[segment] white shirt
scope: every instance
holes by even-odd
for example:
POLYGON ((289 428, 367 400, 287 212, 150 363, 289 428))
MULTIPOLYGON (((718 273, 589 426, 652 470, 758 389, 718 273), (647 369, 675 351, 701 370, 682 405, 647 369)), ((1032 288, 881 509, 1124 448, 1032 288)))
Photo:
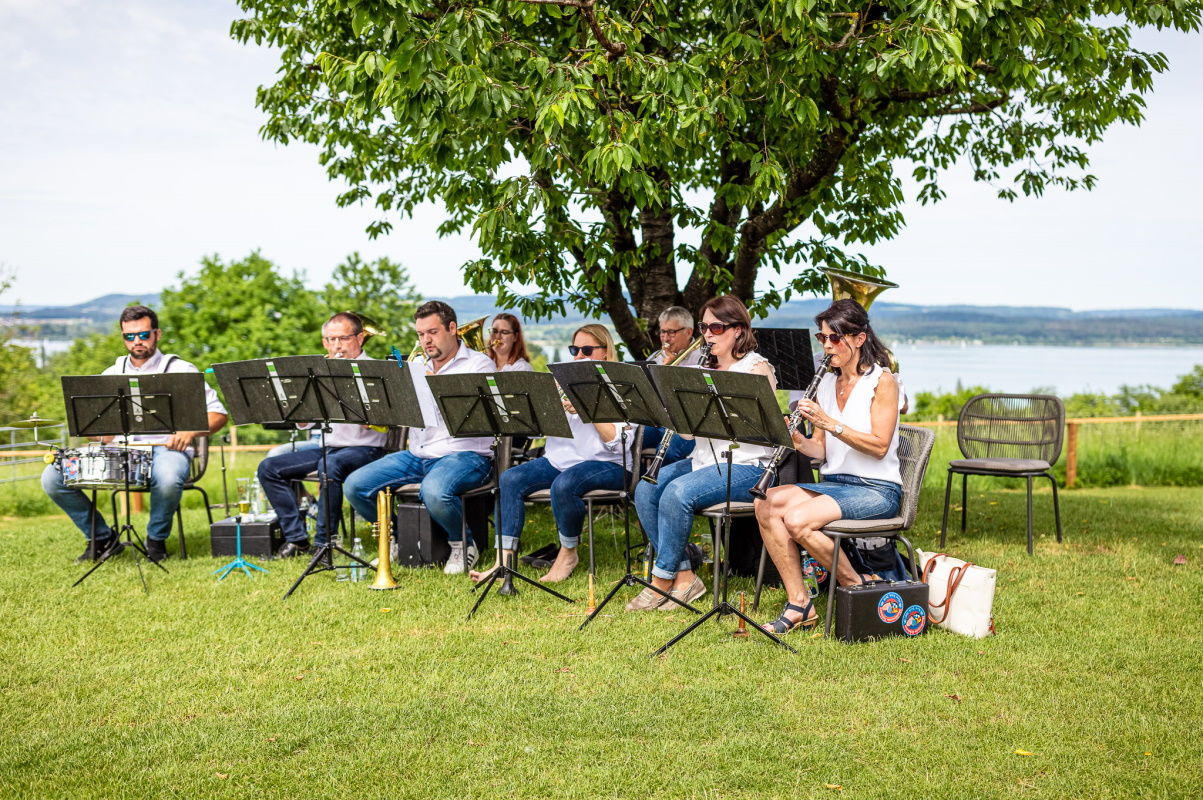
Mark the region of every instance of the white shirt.
MULTIPOLYGON (((622 449, 622 432, 627 423, 614 423, 615 433, 611 440, 604 441, 594 424, 585 422, 576 414, 566 414, 573 438, 547 436, 544 454, 552 466, 561 472, 586 461, 612 462, 621 464, 625 463, 628 469, 632 467, 633 463, 629 454, 624 457, 622 449)), ((633 437, 628 435, 627 445, 628 451, 633 443, 633 437)))
MULTIPOLYGON (((725 450, 731 445, 728 441, 697 437, 691 457, 694 471, 726 462, 725 450)), ((744 443, 740 442, 732 454, 732 465, 742 465, 764 466, 773 453, 774 448, 744 443)), ((759 363, 769 363, 765 357, 756 352, 750 352, 733 364, 725 371, 732 372, 749 373, 759 363)))
MULTIPOLYGON (((200 373, 196 366, 175 355, 158 351, 140 366, 134 365, 129 355, 119 357, 114 364, 104 370, 101 375, 141 374, 200 373)), ((205 383, 204 387, 206 412, 210 413, 227 414, 225 407, 220 401, 214 389, 205 383)), ((162 445, 168 442, 172 436, 165 434, 132 434, 127 441, 132 444, 141 444, 162 445)), ((188 447, 187 456, 192 457, 192 449, 188 447)))
MULTIPOLYGON (((901 484, 900 463, 898 455, 899 432, 896 425, 887 454, 881 460, 856 450, 829 431, 825 435, 825 461, 820 469, 821 474, 846 474, 901 484)), ((836 399, 836 373, 827 373, 820 384, 816 400, 825 413, 848 428, 862 432, 872 431, 871 406, 879 379, 885 370, 879 365, 874 365, 873 369, 859 378, 853 387, 841 412, 836 399)))
MULTIPOLYGON (((427 381, 427 359, 422 355, 407 364, 418 398, 421 411, 427 427, 419 429, 411 429, 409 433, 409 452, 420 458, 440 458, 455 452, 467 451, 490 457, 492 439, 488 437, 456 438, 451 436, 427 381)), ((487 373, 496 371, 495 363, 487 355, 469 348, 461 341, 455 354, 435 375, 487 373)))
POLYGON ((494 365, 494 371, 505 372, 517 371, 532 372, 533 368, 529 361, 525 359, 519 359, 501 367, 498 371, 494 365))

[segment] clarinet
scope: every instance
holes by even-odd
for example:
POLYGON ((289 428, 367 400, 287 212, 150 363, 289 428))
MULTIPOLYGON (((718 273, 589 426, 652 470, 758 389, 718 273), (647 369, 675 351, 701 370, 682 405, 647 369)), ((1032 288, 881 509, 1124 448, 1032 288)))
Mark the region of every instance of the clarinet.
MULTIPOLYGON (((658 473, 663 465, 669 448, 675 435, 675 431, 666 429, 659 445, 651 461, 641 477, 641 481, 646 481, 654 485, 657 484, 658 473)), ((714 363, 710 352, 712 345, 705 341, 700 347, 701 359, 701 366, 714 369, 714 363)))
MULTIPOLYGON (((790 433, 800 430, 805 439, 813 436, 813 425, 802 417, 802 402, 814 399, 824 375, 829 371, 832 355, 827 353, 818 367, 811 382, 789 418, 787 426, 790 433)), ((774 451, 767 466, 755 485, 749 491, 750 495, 758 499, 764 499, 768 489, 774 479, 781 464, 793 448, 779 446, 774 451)))

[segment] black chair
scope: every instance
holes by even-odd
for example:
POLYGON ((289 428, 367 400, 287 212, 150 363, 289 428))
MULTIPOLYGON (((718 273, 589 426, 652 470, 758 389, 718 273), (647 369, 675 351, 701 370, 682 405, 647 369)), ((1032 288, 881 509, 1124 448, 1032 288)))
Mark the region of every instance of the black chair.
MULTIPOLYGON (((199 484, 206 471, 209 459, 210 444, 208 434, 196 436, 192 442, 194 454, 190 462, 189 474, 182 487, 182 491, 195 491, 201 494, 210 527, 214 521, 207 492, 199 484)), ((176 515, 179 543, 179 556, 182 560, 187 558, 182 512, 181 508, 177 507, 176 515)), ((113 519, 118 519, 117 496, 127 490, 123 488, 112 491, 110 495, 113 519)), ((129 492, 149 493, 150 488, 130 487, 129 492)))
MULTIPOLYGON (((389 426, 384 447, 386 454, 404 449, 408 434, 408 427, 389 426)), ((316 469, 303 477, 293 481, 298 502, 300 502, 302 495, 306 490, 304 484, 320 484, 319 473, 316 469)), ((336 522, 337 532, 345 536, 354 529, 356 520, 355 510, 348 504, 350 523, 341 513, 336 522)))
POLYGON ((936 436, 931 429, 903 424, 899 428, 899 443, 898 452, 902 482, 902 497, 898 517, 870 520, 837 520, 824 527, 822 532, 834 540, 835 545, 828 585, 828 600, 824 635, 829 636, 835 603, 836 575, 842 548, 846 540, 852 546, 856 546, 859 539, 876 547, 889 543, 871 541, 879 538, 903 543, 907 548, 910 573, 913 580, 919 580, 920 575, 911 542, 902 534, 914 524, 921 489, 936 436))
POLYGON ((967 482, 968 475, 977 475, 1027 479, 1027 552, 1033 555, 1033 525, 1032 482, 1035 477, 1047 478, 1052 486, 1057 542, 1063 541, 1057 481, 1050 472, 1061 452, 1065 422, 1065 410, 1061 399, 1051 395, 981 394, 970 399, 961 410, 957 425, 958 446, 963 457, 949 462, 939 546, 944 548, 953 474, 962 476, 961 533, 966 531, 968 497, 967 482))

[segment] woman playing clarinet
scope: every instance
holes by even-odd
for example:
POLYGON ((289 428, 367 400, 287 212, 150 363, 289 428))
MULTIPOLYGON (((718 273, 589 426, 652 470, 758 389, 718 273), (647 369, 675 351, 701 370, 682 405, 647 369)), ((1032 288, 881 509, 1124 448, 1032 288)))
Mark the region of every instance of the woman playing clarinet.
MULTIPOLYGON (((857 302, 848 299, 837 301, 815 318, 824 353, 831 356, 831 371, 823 379, 813 400, 802 400, 799 404, 803 420, 813 425, 812 439, 794 432, 794 447, 806 456, 823 462, 820 471, 823 482, 779 486, 768 490, 766 498, 755 502, 756 515, 766 548, 782 578, 788 600, 779 618, 763 627, 776 634, 813 626, 818 618, 803 579, 799 545, 829 571, 835 544, 820 529, 838 519, 877 519, 897 516, 901 498, 901 479, 898 446, 899 391, 897 381, 889 369, 889 354, 872 330, 867 313, 857 302)), ((853 546, 846 546, 836 578, 840 585, 858 584, 877 577, 853 546)))
MULTIPOLYGON (((725 453, 731 442, 698 438, 690 457, 667 465, 660 470, 656 484, 641 483, 635 493, 635 503, 638 516, 655 553, 652 571, 652 584, 672 596, 673 600, 646 588, 628 603, 627 610, 675 610, 705 594, 706 586, 693 571, 684 553, 695 512, 724 500, 727 486, 727 465, 725 453)), ((776 382, 772 367, 765 358, 755 351, 756 341, 746 306, 732 294, 710 299, 701 309, 701 332, 710 348, 710 363, 699 365, 712 370, 762 374, 775 390, 776 382)), ((756 482, 772 452, 770 448, 742 444, 732 452, 731 483, 731 500, 746 502, 752 501, 748 491, 756 482)))

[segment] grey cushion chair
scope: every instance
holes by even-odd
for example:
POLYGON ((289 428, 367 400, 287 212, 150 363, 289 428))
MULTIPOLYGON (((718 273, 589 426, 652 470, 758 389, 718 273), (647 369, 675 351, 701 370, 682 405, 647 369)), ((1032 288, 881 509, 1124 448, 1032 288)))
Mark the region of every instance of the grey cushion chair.
POLYGON ((981 394, 970 399, 961 410, 957 425, 958 446, 963 457, 949 462, 939 546, 944 548, 953 476, 960 473, 962 479, 961 533, 966 531, 967 505, 967 479, 970 474, 1027 479, 1027 553, 1033 555, 1033 519, 1032 490, 1033 478, 1048 478, 1052 488, 1057 541, 1063 541, 1057 481, 1050 472, 1061 452, 1066 413, 1062 401, 1055 396, 1034 394, 981 394))
MULTIPOLYGON (((201 494, 210 526, 214 521, 207 492, 198 484, 206 472, 209 459, 210 443, 208 434, 196 436, 193 441, 194 455, 190 462, 189 473, 182 487, 183 491, 196 491, 201 494)), ((179 543, 179 558, 187 559, 186 542, 181 508, 177 508, 176 515, 179 543)), ((113 519, 118 519, 117 500, 118 494, 127 491, 123 488, 112 491, 111 499, 113 519)), ((132 487, 129 492, 149 492, 150 488, 140 488, 132 487)))
POLYGON ((902 534, 914 524, 921 489, 935 439, 932 429, 903 424, 899 428, 899 454, 902 483, 902 496, 899 517, 870 520, 838 520, 823 527, 823 533, 835 540, 828 600, 825 625, 825 635, 829 636, 835 603, 836 573, 844 541, 855 540, 871 540, 877 538, 893 539, 902 542, 907 548, 911 579, 918 580, 920 575, 911 542, 902 534))

